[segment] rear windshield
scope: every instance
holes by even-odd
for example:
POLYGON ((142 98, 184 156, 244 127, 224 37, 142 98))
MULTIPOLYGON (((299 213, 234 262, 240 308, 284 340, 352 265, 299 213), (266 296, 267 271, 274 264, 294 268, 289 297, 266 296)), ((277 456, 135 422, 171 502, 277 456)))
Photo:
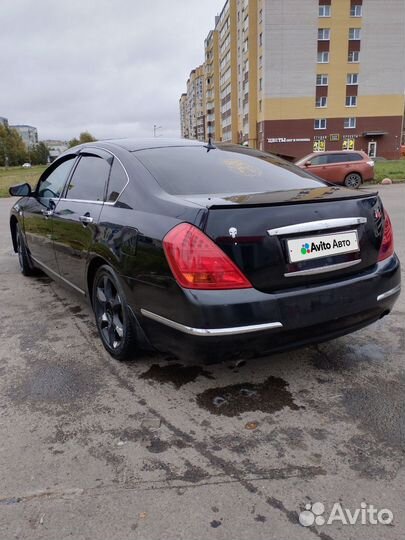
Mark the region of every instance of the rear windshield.
POLYGON ((320 180, 317 180, 308 173, 292 164, 272 155, 250 149, 245 149, 236 146, 227 148, 217 148, 207 151, 207 147, 199 146, 171 147, 149 149, 134 152, 134 154, 149 171, 165 191, 172 195, 223 194, 255 193, 295 189, 317 188, 326 184, 320 180))

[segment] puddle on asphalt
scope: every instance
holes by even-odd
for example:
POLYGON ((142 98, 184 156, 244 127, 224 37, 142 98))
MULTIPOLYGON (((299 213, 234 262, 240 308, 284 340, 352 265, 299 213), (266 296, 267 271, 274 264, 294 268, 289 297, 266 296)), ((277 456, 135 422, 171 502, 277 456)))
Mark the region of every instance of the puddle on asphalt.
POLYGON ((214 379, 211 373, 196 365, 186 366, 179 364, 170 364, 166 366, 161 366, 157 364, 153 364, 146 372, 140 375, 140 379, 152 380, 161 383, 172 383, 177 389, 190 382, 194 382, 198 376, 202 376, 208 379, 214 379))
POLYGON ((10 390, 10 398, 16 402, 26 403, 28 401, 32 403, 35 402, 67 404, 80 399, 89 394, 93 395, 98 390, 98 385, 95 380, 94 373, 71 367, 54 365, 44 363, 32 369, 24 380, 10 390))
POLYGON ((197 404, 201 407, 216 415, 235 416, 243 412, 260 411, 267 413, 273 413, 280 410, 285 407, 295 410, 302 408, 294 403, 292 395, 288 388, 288 383, 280 378, 271 376, 262 383, 253 384, 251 383, 246 383, 231 385, 225 387, 213 388, 206 390, 197 396, 197 404))
POLYGON ((405 453, 405 374, 399 374, 395 379, 376 375, 361 380, 361 384, 356 384, 343 390, 343 405, 350 416, 356 420, 364 431, 368 431, 376 438, 382 442, 388 444, 393 448, 397 448, 405 453))

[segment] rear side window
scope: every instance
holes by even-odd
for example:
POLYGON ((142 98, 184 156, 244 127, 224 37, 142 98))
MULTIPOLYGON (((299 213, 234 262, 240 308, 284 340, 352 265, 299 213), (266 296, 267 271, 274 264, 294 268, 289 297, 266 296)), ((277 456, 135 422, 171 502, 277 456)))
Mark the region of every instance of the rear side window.
POLYGON ((115 202, 121 192, 124 188, 126 184, 128 179, 126 174, 122 166, 115 157, 112 166, 108 186, 106 202, 115 202))
POLYGON ((329 164, 340 163, 348 161, 348 159, 347 155, 343 154, 330 154, 328 155, 327 156, 327 163, 329 164))
POLYGON ((352 154, 353 153, 348 153, 346 154, 332 154, 328 155, 328 163, 340 163, 352 161, 357 161, 362 160, 362 159, 361 155, 356 153, 352 154))
POLYGON ((97 156, 82 156, 74 172, 68 187, 66 198, 93 201, 103 201, 105 189, 108 179, 110 171, 110 164, 102 158, 97 156))
POLYGON ((363 159, 363 158, 360 154, 356 153, 352 153, 354 154, 350 154, 346 157, 348 158, 347 161, 362 161, 363 159))
POLYGON ((325 185, 322 181, 318 181, 303 170, 270 154, 252 150, 242 150, 235 146, 227 148, 218 148, 207 151, 207 147, 199 146, 192 147, 174 147, 156 148, 134 152, 134 156, 146 167, 165 191, 173 195, 253 193, 293 189, 314 188, 325 185))

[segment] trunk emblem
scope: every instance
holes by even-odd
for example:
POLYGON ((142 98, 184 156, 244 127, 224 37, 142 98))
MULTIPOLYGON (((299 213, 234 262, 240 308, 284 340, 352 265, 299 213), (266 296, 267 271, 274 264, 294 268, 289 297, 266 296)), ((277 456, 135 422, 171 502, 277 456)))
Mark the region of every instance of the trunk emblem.
POLYGON ((235 238, 237 235, 237 228, 233 227, 229 228, 229 233, 232 238, 235 238))

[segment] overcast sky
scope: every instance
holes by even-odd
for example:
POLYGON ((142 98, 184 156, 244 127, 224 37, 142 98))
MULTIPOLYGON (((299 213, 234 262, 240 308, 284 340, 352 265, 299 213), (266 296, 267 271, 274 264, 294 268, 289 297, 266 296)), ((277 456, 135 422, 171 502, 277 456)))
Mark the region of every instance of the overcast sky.
POLYGON ((160 135, 171 137, 180 135, 178 100, 185 87, 190 70, 204 61, 204 39, 214 24, 215 15, 219 13, 225 0, 0 0, 0 116, 8 117, 10 124, 29 124, 37 127, 40 139, 56 138, 69 139, 87 129, 98 138, 137 136, 152 136, 154 124, 161 125, 160 135))

